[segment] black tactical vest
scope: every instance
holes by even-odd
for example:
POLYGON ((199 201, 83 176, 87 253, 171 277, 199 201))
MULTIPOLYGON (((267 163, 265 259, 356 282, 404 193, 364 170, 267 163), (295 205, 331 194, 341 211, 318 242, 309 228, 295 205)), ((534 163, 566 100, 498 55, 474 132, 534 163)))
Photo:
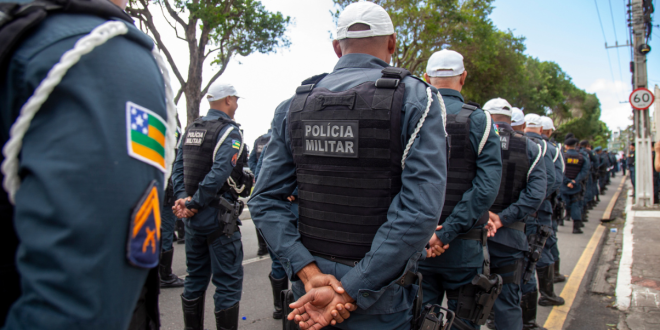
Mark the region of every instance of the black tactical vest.
POLYGON ((256 153, 256 159, 259 160, 262 153, 264 148, 268 143, 270 140, 270 136, 261 135, 255 142, 256 147, 254 151, 252 151, 256 153))
POLYGON ((527 182, 527 176, 530 169, 529 160, 527 156, 527 137, 520 133, 506 129, 499 129, 501 143, 502 161, 502 177, 499 191, 494 203, 489 210, 495 213, 499 213, 518 200, 521 192, 525 189, 527 182))
POLYGON ((410 74, 407 70, 389 67, 383 70, 383 77, 375 82, 368 81, 345 91, 333 92, 323 88, 314 88, 314 84, 322 79, 323 75, 306 81, 298 89, 289 109, 288 126, 296 168, 299 193, 299 229, 303 245, 313 254, 328 257, 335 257, 357 261, 363 258, 370 249, 374 237, 381 225, 387 221, 387 212, 393 198, 400 192, 402 171, 401 116, 405 87, 401 80, 410 74))
POLYGON ((469 117, 478 108, 468 104, 463 104, 461 111, 457 114, 447 114, 446 130, 451 152, 447 172, 447 182, 445 200, 440 219, 438 224, 443 224, 452 212, 454 208, 461 200, 464 193, 472 187, 472 182, 476 175, 477 170, 476 161, 477 156, 472 147, 470 140, 470 122, 469 117))
POLYGON ((566 152, 564 155, 565 171, 564 175, 572 180, 576 178, 581 170, 584 163, 584 157, 580 154, 574 155, 570 155, 566 152))
MULTIPOLYGON (((184 179, 185 191, 189 196, 193 196, 197 190, 199 184, 211 170, 214 160, 214 154, 219 134, 225 126, 229 125, 232 121, 222 118, 216 120, 206 121, 199 118, 190 125, 182 137, 184 170, 184 179)), ((247 162, 246 153, 244 151, 237 160, 231 176, 237 184, 242 176, 243 165, 247 162)), ((230 189, 226 182, 219 194, 221 194, 230 189)))

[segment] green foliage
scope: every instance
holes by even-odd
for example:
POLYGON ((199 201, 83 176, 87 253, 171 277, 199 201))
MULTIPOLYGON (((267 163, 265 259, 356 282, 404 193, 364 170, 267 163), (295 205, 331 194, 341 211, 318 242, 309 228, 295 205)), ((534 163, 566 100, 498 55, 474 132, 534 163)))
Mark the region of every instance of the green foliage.
MULTIPOLYGON (((428 59, 434 52, 444 49, 452 49, 464 55, 464 64, 469 75, 461 94, 468 100, 483 104, 492 98, 501 97, 508 100, 512 105, 524 109, 525 113, 534 113, 551 116, 558 128, 557 139, 562 140, 565 132, 573 132, 579 139, 593 139, 605 144, 611 133, 600 119, 600 104, 596 96, 577 88, 557 63, 544 61, 525 55, 524 37, 516 36, 510 31, 499 31, 490 20, 493 0, 373 0, 390 13, 397 34, 398 46, 393 56, 392 65, 405 68, 419 76, 423 75, 428 59)), ((351 0, 333 0, 339 9, 333 13, 336 19, 342 9, 355 1, 351 0)))

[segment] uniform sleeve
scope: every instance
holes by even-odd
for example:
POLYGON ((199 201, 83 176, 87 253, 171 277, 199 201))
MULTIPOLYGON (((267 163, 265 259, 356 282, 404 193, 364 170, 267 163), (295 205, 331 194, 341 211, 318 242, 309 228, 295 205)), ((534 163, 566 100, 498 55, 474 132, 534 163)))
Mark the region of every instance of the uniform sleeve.
MULTIPOLYGON (((257 139, 254 144, 251 152, 249 155, 248 162, 248 166, 252 172, 256 174, 256 169, 258 160, 256 154, 257 156, 257 141, 260 139, 257 139)), ((263 156, 263 151, 262 154, 263 156)))
MULTIPOLYGON (((149 270, 130 265, 127 259, 127 242, 132 212, 155 179, 161 201, 164 185, 164 172, 135 155, 131 156, 128 149, 127 104, 131 102, 149 110, 154 115, 166 120, 164 87, 161 74, 149 50, 123 37, 115 37, 82 57, 66 74, 34 117, 23 140, 20 169, 22 182, 16 196, 14 219, 20 244, 17 255, 17 264, 21 274, 22 295, 9 312, 4 329, 126 329, 128 325, 149 270)), ((28 97, 64 52, 72 48, 80 35, 46 46, 24 64, 23 75, 14 81, 28 97)))
POLYGON ((588 161, 585 161, 582 167, 575 180, 576 182, 580 182, 585 179, 588 174, 589 170, 589 166, 588 161))
POLYGON ((554 151, 553 156, 553 158, 557 157, 556 158, 553 162, 553 164, 552 168, 554 171, 554 176, 555 178, 552 193, 556 192, 560 187, 562 183, 563 179, 563 172, 562 167, 563 163, 561 159, 562 159, 560 151, 558 148, 553 147, 554 151))
POLYGON ((199 184, 198 189, 192 197, 192 201, 185 203, 189 208, 200 209, 209 205, 216 197, 218 193, 229 177, 235 166, 242 143, 242 137, 237 127, 232 125, 228 125, 220 132, 219 137, 223 136, 227 130, 231 129, 231 131, 224 141, 217 141, 222 144, 214 149, 217 151, 210 171, 199 184), (240 143, 240 147, 236 147, 235 141, 240 143))
POLYGON ((253 172, 255 176, 255 180, 257 180, 262 166, 265 153, 266 148, 267 150, 267 145, 266 145, 260 156, 253 172))
POLYGON ((297 227, 297 216, 291 209, 291 203, 286 199, 293 193, 297 186, 295 166, 290 145, 290 137, 288 136, 286 115, 290 104, 290 100, 284 102, 277 108, 272 124, 272 135, 266 151, 262 153, 263 161, 256 187, 248 204, 255 225, 266 241, 270 250, 278 257, 291 280, 297 280, 296 274, 305 266, 315 261, 313 257, 302 243, 297 227))
POLYGON ((556 177, 555 168, 553 160, 553 156, 551 152, 550 146, 548 145, 548 149, 544 157, 544 163, 546 170, 547 179, 546 184, 546 198, 550 196, 555 189, 556 183, 556 177))
POLYGON ((189 197, 185 191, 184 183, 183 170, 183 152, 182 145, 184 140, 183 136, 178 143, 175 161, 173 165, 172 176, 171 176, 173 184, 174 195, 177 199, 181 199, 189 197))
POLYGON ((478 155, 476 159, 477 171, 476 176, 472 182, 472 187, 463 193, 461 201, 456 205, 451 214, 443 224, 443 228, 435 233, 443 243, 447 244, 454 240, 459 234, 468 232, 476 223, 480 216, 488 211, 498 194, 501 178, 502 166, 500 140, 491 124, 483 150, 478 154, 480 145, 486 129, 488 114, 478 109, 470 118, 470 140, 474 153, 478 155))
POLYGON ((527 151, 529 162, 532 167, 528 175, 527 185, 520 195, 519 199, 499 214, 498 214, 503 225, 506 226, 515 222, 521 221, 527 216, 535 212, 540 206, 546 196, 547 178, 545 164, 542 158, 542 151, 536 143, 528 141, 527 151))
MULTIPOLYGON (((368 309, 376 300, 362 297, 359 292, 365 290, 369 292, 377 292, 383 290, 401 276, 410 265, 416 264, 436 227, 444 201, 446 181, 446 140, 442 115, 436 94, 432 94, 432 103, 424 124, 411 148, 402 173, 402 188, 392 201, 387 216, 387 221, 379 229, 372 243, 370 251, 361 261, 341 278, 343 287, 349 295, 357 300, 357 305, 363 309, 368 309)), ((427 107, 426 89, 421 87, 411 91, 407 99, 417 101, 404 103, 405 118, 403 122, 402 136, 406 142, 416 127, 420 117, 427 107)))

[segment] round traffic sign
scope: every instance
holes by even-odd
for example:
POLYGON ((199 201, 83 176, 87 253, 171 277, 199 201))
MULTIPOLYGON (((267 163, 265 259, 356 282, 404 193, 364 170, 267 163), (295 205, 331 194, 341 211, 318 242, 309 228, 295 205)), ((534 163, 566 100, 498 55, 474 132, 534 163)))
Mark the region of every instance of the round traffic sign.
POLYGON ((653 93, 649 90, 645 88, 638 88, 632 92, 629 98, 630 103, 634 109, 640 110, 644 110, 648 108, 652 105, 654 101, 654 97, 653 93))

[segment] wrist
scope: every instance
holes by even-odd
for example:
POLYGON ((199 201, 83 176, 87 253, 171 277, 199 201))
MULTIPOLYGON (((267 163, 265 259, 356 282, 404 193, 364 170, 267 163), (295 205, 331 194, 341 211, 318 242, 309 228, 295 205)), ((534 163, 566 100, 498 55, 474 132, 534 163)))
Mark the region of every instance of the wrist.
MULTIPOLYGON (((351 303, 355 302, 355 299, 354 299, 345 291, 342 295, 346 302, 351 303)), ((343 288, 345 284, 340 282, 342 286, 343 288)))
POLYGON ((310 287, 308 287, 310 282, 314 277, 319 275, 323 275, 323 274, 318 267, 315 262, 313 262, 305 266, 296 274, 300 280, 301 280, 305 287, 305 291, 309 291, 310 287))

